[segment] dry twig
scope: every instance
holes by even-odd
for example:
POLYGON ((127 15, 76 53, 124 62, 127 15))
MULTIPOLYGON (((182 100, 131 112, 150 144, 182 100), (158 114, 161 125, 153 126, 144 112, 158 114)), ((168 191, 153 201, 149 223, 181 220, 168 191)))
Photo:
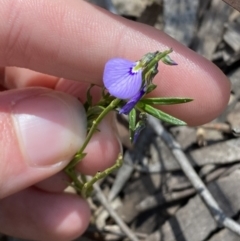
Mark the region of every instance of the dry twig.
POLYGON ((208 123, 203 125, 202 124, 201 128, 213 130, 221 131, 225 133, 231 133, 232 131, 232 129, 230 125, 226 123, 208 123))
POLYGON ((225 2, 230 5, 230 6, 234 8, 240 12, 240 4, 239 0, 222 0, 225 2))
POLYGON ((199 177, 191 165, 185 154, 182 151, 179 143, 175 141, 171 134, 165 130, 163 126, 160 124, 158 120, 151 116, 149 116, 148 121, 154 130, 163 140, 172 152, 182 169, 185 174, 188 178, 191 183, 201 197, 212 214, 212 215, 216 222, 232 231, 240 236, 240 225, 236 222, 230 218, 226 216, 222 209, 219 206, 207 188, 203 182, 199 177))
POLYGON ((102 192, 98 184, 96 183, 95 182, 94 189, 96 191, 96 195, 99 200, 104 207, 109 213, 110 215, 115 221, 126 235, 131 241, 139 241, 139 240, 136 236, 123 221, 115 211, 109 204, 108 200, 107 199, 102 192))

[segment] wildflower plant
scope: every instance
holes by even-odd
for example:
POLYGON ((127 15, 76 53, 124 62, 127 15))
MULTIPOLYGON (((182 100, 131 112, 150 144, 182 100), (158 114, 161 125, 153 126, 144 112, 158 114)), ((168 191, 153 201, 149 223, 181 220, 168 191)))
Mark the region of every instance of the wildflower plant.
POLYGON ((88 88, 86 101, 84 105, 87 116, 87 136, 85 142, 65 169, 65 171, 71 179, 72 185, 81 196, 86 197, 90 195, 93 188, 93 184, 100 179, 108 175, 122 165, 122 154, 120 153, 116 161, 115 165, 102 172, 98 172, 93 178, 88 181, 84 175, 79 176, 74 167, 87 155, 84 151, 91 138, 96 131, 98 131, 98 125, 110 111, 115 111, 121 114, 128 115, 129 125, 129 134, 130 140, 135 143, 142 129, 145 127, 147 119, 147 115, 151 115, 161 120, 174 125, 185 125, 186 123, 154 107, 154 105, 168 105, 186 103, 192 101, 192 99, 175 97, 171 98, 167 97, 161 98, 145 98, 145 95, 151 92, 157 87, 152 81, 158 72, 158 64, 160 61, 167 65, 173 66, 178 64, 168 56, 172 52, 172 48, 162 52, 158 51, 144 55, 140 60, 135 62, 120 58, 113 58, 108 61, 105 66, 103 76, 103 81, 104 85, 101 98, 95 105, 92 100, 91 91, 92 85, 88 88))

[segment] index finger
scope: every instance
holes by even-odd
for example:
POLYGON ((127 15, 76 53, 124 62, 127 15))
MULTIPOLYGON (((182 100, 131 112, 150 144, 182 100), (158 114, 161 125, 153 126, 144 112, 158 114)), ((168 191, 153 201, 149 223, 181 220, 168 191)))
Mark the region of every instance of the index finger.
POLYGON ((162 32, 151 27, 129 21, 98 8, 83 1, 75 0, 51 0, 33 1, 29 0, 21 1, 9 0, 1 3, 0 14, 0 65, 5 65, 25 67, 44 73, 75 80, 82 80, 101 85, 103 68, 106 61, 113 57, 122 57, 132 60, 136 60, 146 53, 173 47, 174 51, 171 56, 179 65, 175 67, 160 65, 158 74, 154 81, 159 86, 153 95, 157 96, 193 97, 194 102, 183 105, 166 107, 165 110, 192 125, 197 125, 209 121, 217 116, 225 107, 229 99, 230 86, 225 76, 211 63, 171 38, 162 32))

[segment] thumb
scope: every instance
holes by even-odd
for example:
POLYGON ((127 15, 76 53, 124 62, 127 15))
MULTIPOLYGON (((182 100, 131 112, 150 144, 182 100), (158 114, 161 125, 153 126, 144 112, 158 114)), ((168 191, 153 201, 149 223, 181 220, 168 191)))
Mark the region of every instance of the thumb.
POLYGON ((0 198, 4 197, 34 184, 56 173, 65 167, 74 154, 83 143, 86 133, 86 118, 84 110, 80 102, 76 99, 66 94, 49 89, 41 88, 27 88, 24 89, 8 91, 0 93, 0 175, 0 198))

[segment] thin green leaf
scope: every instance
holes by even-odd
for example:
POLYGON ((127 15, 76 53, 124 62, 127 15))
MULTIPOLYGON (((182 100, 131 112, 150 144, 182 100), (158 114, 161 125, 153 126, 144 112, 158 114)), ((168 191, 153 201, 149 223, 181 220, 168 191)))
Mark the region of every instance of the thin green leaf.
POLYGON ((174 97, 163 97, 161 98, 148 98, 142 99, 138 102, 140 103, 154 105, 167 105, 180 104, 190 102, 194 100, 190 98, 174 97))
POLYGON ((108 93, 105 87, 103 87, 102 90, 102 95, 103 99, 105 99, 109 97, 110 97, 109 91, 108 93))
POLYGON ((134 143, 136 142, 142 130, 146 127, 147 119, 147 114, 145 112, 141 112, 139 116, 140 120, 137 122, 134 132, 133 140, 131 141, 134 143))
POLYGON ((101 106, 92 106, 94 107, 90 107, 87 112, 87 130, 89 131, 92 125, 93 125, 93 121, 95 121, 99 115, 103 112, 105 108, 101 106))
POLYGON ((88 154, 86 153, 78 153, 80 154, 76 154, 74 158, 78 159, 80 161, 88 154))
POLYGON ((93 89, 94 84, 91 84, 87 91, 87 101, 90 107, 91 105, 92 107, 92 97, 91 92, 90 94, 92 87, 93 89))
MULTIPOLYGON (((174 125, 186 125, 186 123, 185 122, 170 115, 151 106, 152 105, 145 104, 140 107, 139 105, 141 111, 143 111, 161 120, 174 125)), ((137 106, 138 108, 138 103, 137 106)))
POLYGON ((172 59, 171 58, 169 55, 164 56, 162 59, 161 59, 164 64, 169 65, 177 65, 177 63, 172 59))
POLYGON ((129 116, 129 127, 130 137, 130 141, 133 142, 134 132, 136 125, 136 110, 134 108, 130 111, 129 116))
POLYGON ((157 86, 158 85, 150 84, 147 89, 146 94, 147 94, 153 91, 157 86))
POLYGON ((90 92, 91 90, 94 85, 95 84, 91 84, 87 90, 86 98, 86 102, 84 103, 84 107, 86 111, 92 106, 92 97, 90 92))
POLYGON ((103 111, 104 111, 105 108, 101 106, 95 105, 97 106, 94 106, 88 109, 87 114, 87 118, 91 118, 91 116, 97 116, 103 111))
POLYGON ((89 107, 90 107, 87 101, 86 100, 83 106, 86 112, 87 112, 89 107))
POLYGON ((66 168, 66 169, 70 169, 76 166, 87 154, 88 153, 77 153, 73 158, 66 168))

